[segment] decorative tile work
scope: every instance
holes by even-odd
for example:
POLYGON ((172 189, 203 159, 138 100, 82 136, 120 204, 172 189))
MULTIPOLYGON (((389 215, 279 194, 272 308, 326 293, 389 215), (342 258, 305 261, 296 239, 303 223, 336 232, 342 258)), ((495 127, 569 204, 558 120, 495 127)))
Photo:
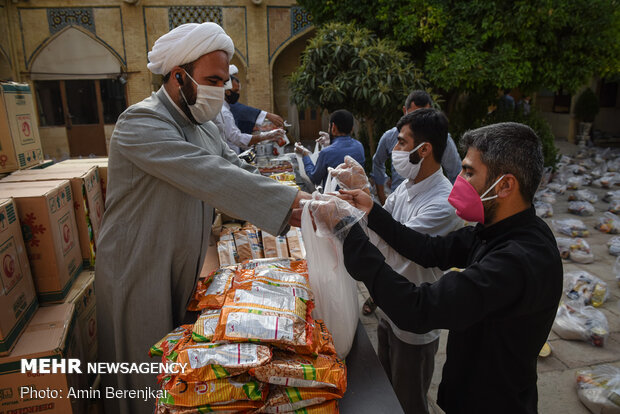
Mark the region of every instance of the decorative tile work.
POLYGON ((170 31, 180 25, 187 23, 193 23, 214 22, 221 26, 222 26, 222 7, 212 6, 173 6, 168 8, 169 25, 170 31))
POLYGON ((291 36, 295 36, 296 34, 302 31, 307 27, 312 25, 312 15, 302 7, 297 6, 293 6, 291 9, 291 36))
POLYGON ((92 8, 47 8, 47 15, 50 34, 52 35, 60 31, 67 26, 80 26, 88 30, 94 34, 96 34, 94 17, 92 8))

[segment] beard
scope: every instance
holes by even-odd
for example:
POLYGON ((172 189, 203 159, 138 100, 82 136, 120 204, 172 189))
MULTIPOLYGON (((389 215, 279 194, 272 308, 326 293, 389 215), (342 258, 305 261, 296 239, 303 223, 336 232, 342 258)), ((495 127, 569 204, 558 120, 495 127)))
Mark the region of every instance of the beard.
POLYGON ((484 220, 485 224, 493 222, 496 216, 498 206, 497 199, 493 199, 485 202, 483 202, 484 220))
POLYGON ((182 96, 179 97, 179 101, 178 105, 186 115, 193 123, 198 124, 198 123, 192 115, 188 105, 193 105, 196 101, 196 93, 197 93, 192 84, 194 82, 185 82, 180 88, 181 93, 182 91, 182 96), (184 95, 185 99, 182 99, 184 95))

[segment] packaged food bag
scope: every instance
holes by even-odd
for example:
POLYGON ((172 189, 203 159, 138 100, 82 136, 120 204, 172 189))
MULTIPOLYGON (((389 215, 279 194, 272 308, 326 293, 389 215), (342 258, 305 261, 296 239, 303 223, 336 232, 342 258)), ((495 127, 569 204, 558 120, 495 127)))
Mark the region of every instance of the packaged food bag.
POLYGON ((535 201, 538 202, 550 204, 554 204, 556 201, 556 197, 554 192, 548 189, 544 189, 535 193, 534 198, 535 201))
POLYGON ((191 335, 193 340, 197 342, 211 342, 216 328, 218 323, 221 311, 220 309, 205 309, 201 314, 193 326, 191 335))
POLYGON ((553 208, 551 204, 547 202, 538 201, 534 201, 534 206, 536 211, 536 215, 539 217, 544 218, 552 217, 553 215, 553 208))
POLYGON ((286 236, 290 257, 297 259, 306 259, 306 251, 303 238, 302 233, 300 229, 296 227, 292 227, 287 233, 286 236))
POLYGON ((303 413, 310 412, 305 409, 316 406, 325 402, 341 398, 341 395, 329 389, 306 388, 274 386, 272 387, 263 407, 256 411, 256 413, 290 413, 297 412, 303 413))
POLYGON ((257 293, 263 292, 267 293, 288 295, 302 298, 307 301, 314 299, 309 284, 307 271, 305 266, 296 266, 297 269, 278 265, 263 265, 253 269, 243 269, 238 271, 233 286, 236 289, 252 290, 257 293))
POLYGON ((264 256, 262 249, 262 244, 255 230, 250 227, 245 227, 234 233, 234 237, 238 255, 240 261, 263 258, 264 256))
POLYGON ((164 355, 165 350, 170 348, 177 344, 181 340, 191 334, 191 325, 181 325, 169 333, 160 340, 149 349, 149 357, 160 357, 164 355))
POLYGON ((597 202, 598 200, 598 196, 591 191, 592 190, 583 189, 582 190, 578 190, 570 194, 569 193, 568 200, 571 201, 586 201, 593 204, 597 202))
POLYGON ((566 190, 566 185, 558 183, 549 183, 547 186, 548 189, 558 194, 564 194, 566 190))
POLYGON ((620 256, 620 236, 615 236, 608 240, 607 245, 609 254, 613 255, 614 256, 620 256))
POLYGON ((289 254, 287 242, 285 236, 274 236, 262 230, 262 240, 265 258, 288 258, 289 254))
POLYGON ((164 393, 164 397, 159 399, 159 403, 169 406, 194 407, 209 405, 220 405, 236 403, 243 401, 265 401, 268 391, 268 385, 252 379, 249 375, 244 374, 239 376, 216 380, 208 381, 204 381, 188 382, 176 377, 171 377, 167 378, 162 387, 164 393))
POLYGON ((603 198, 603 201, 608 202, 610 202, 614 200, 620 200, 620 190, 614 190, 612 191, 608 191, 603 198))
POLYGON ((229 414, 233 413, 240 414, 248 414, 253 413, 264 404, 262 401, 237 401, 225 404, 219 404, 205 405, 194 407, 185 407, 165 404, 159 400, 154 414, 198 414, 215 412, 216 413, 229 414))
POLYGON ((617 281, 620 286, 620 257, 618 257, 615 262, 613 267, 613 271, 617 281))
POLYGON ((213 341, 228 341, 235 342, 256 341, 285 346, 302 346, 312 339, 313 323, 310 315, 312 308, 311 302, 306 303, 302 298, 276 294, 257 294, 251 291, 239 289, 230 292, 222 309, 220 320, 213 336, 213 341))
POLYGON ((307 250, 307 261, 311 287, 315 297, 315 307, 314 318, 323 320, 332 334, 336 350, 339 357, 344 359, 350 350, 355 334, 359 317, 358 295, 356 281, 347 273, 344 263, 341 238, 351 226, 362 218, 364 212, 360 212, 336 197, 315 194, 313 197, 321 198, 304 204, 302 215, 302 231, 307 250), (347 218, 345 226, 340 226, 336 233, 315 217, 317 228, 315 232, 311 215, 311 208, 319 207, 321 202, 336 203, 342 211, 334 212, 347 218))
POLYGON ((580 400, 592 413, 599 414, 603 414, 620 413, 620 368, 610 365, 602 365, 589 369, 579 370, 576 374, 577 392, 580 400))
POLYGON ((317 319, 314 322, 314 327, 312 333, 312 340, 310 344, 299 346, 294 348, 295 353, 316 356, 320 354, 327 355, 336 355, 336 350, 333 342, 333 338, 326 326, 324 321, 317 319))
POLYGON ((237 253, 236 246, 234 240, 221 240, 217 242, 217 248, 218 256, 220 267, 228 266, 233 265, 239 262, 239 258, 237 253))
POLYGON ((249 373, 258 380, 267 383, 289 387, 320 388, 331 388, 337 391, 341 397, 347 389, 347 373, 345 363, 334 355, 318 355, 317 357, 295 354, 282 351, 275 351, 272 360, 264 365, 250 369, 249 373))
POLYGON ((185 371, 176 375, 176 377, 188 382, 215 380, 243 374, 251 368, 258 367, 267 363, 271 360, 273 354, 269 346, 252 343, 234 343, 230 344, 195 344, 187 345, 177 351, 176 363, 186 364, 185 371))
POLYGON ((599 217, 595 225, 595 229, 596 229, 604 233, 612 234, 616 234, 620 233, 620 220, 613 213, 609 212, 605 212, 602 217, 599 217))
POLYGON ((600 347, 604 346, 606 339, 609 334, 608 322, 604 314, 600 311, 591 306, 584 306, 580 301, 570 301, 559 305, 553 327, 554 332, 563 339, 572 340, 583 340, 595 346, 600 347))
POLYGON ((564 291, 568 298, 576 301, 580 301, 585 305, 591 305, 595 307, 599 307, 604 303, 608 296, 607 284, 597 277, 585 271, 577 271, 573 272, 568 272, 564 274, 564 291))
POLYGON ((554 230, 562 234, 567 235, 571 237, 586 237, 589 235, 589 231, 583 221, 576 219, 563 219, 559 220, 552 220, 552 226, 554 230))
POLYGON ((595 211, 594 207, 589 202, 583 201, 570 201, 568 204, 568 211, 569 213, 581 216, 591 216, 595 211))
POLYGON ((235 270, 232 268, 220 268, 213 272, 207 277, 206 286, 208 286, 206 290, 196 293, 199 295, 196 307, 201 310, 204 309, 218 309, 222 307, 228 292, 232 287, 235 274, 235 270))
POLYGON ((560 254, 562 258, 571 260, 578 263, 592 263, 594 260, 594 256, 589 245, 585 239, 579 238, 571 238, 557 237, 556 240, 560 254))

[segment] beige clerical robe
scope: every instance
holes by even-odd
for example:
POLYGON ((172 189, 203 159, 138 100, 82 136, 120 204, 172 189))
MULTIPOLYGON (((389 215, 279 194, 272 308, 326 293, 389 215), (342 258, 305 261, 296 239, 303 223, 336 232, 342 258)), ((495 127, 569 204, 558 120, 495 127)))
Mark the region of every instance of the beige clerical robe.
MULTIPOLYGON (((118 119, 110 144, 106 209, 97 246, 96 283, 99 357, 101 361, 136 362, 161 362, 156 358, 151 361, 147 354, 150 346, 183 321, 186 307, 204 259, 210 234, 214 207, 232 216, 245 219, 272 234, 279 234, 284 231, 297 190, 256 174, 257 170, 239 159, 221 138, 216 127, 211 121, 199 126, 189 122, 161 89, 156 93, 127 109, 118 119)), ((127 390, 158 390, 155 375, 147 374, 102 375, 102 385, 127 390)), ((149 398, 104 399, 107 413, 141 414, 153 412, 154 400, 149 398)))

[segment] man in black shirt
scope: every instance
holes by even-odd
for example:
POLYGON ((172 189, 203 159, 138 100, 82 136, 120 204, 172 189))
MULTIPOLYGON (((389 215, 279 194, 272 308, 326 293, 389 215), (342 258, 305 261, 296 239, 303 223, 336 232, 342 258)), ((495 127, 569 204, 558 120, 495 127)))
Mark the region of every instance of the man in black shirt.
POLYGON ((554 236, 544 221, 537 217, 531 203, 542 174, 543 160, 540 141, 532 129, 522 124, 502 123, 467 132, 461 140, 467 154, 449 199, 462 219, 480 224, 463 228, 442 237, 433 237, 419 233, 402 225, 361 191, 342 191, 342 197, 368 214, 368 226, 403 256, 425 267, 462 268, 462 272, 449 272, 433 284, 415 285, 391 269, 358 224, 352 227, 343 244, 345 266, 351 276, 365 283, 372 297, 400 329, 420 333, 439 328, 449 330, 446 361, 438 394, 438 405, 448 413, 537 413, 537 355, 548 337, 561 295, 563 275, 562 264, 554 236))

